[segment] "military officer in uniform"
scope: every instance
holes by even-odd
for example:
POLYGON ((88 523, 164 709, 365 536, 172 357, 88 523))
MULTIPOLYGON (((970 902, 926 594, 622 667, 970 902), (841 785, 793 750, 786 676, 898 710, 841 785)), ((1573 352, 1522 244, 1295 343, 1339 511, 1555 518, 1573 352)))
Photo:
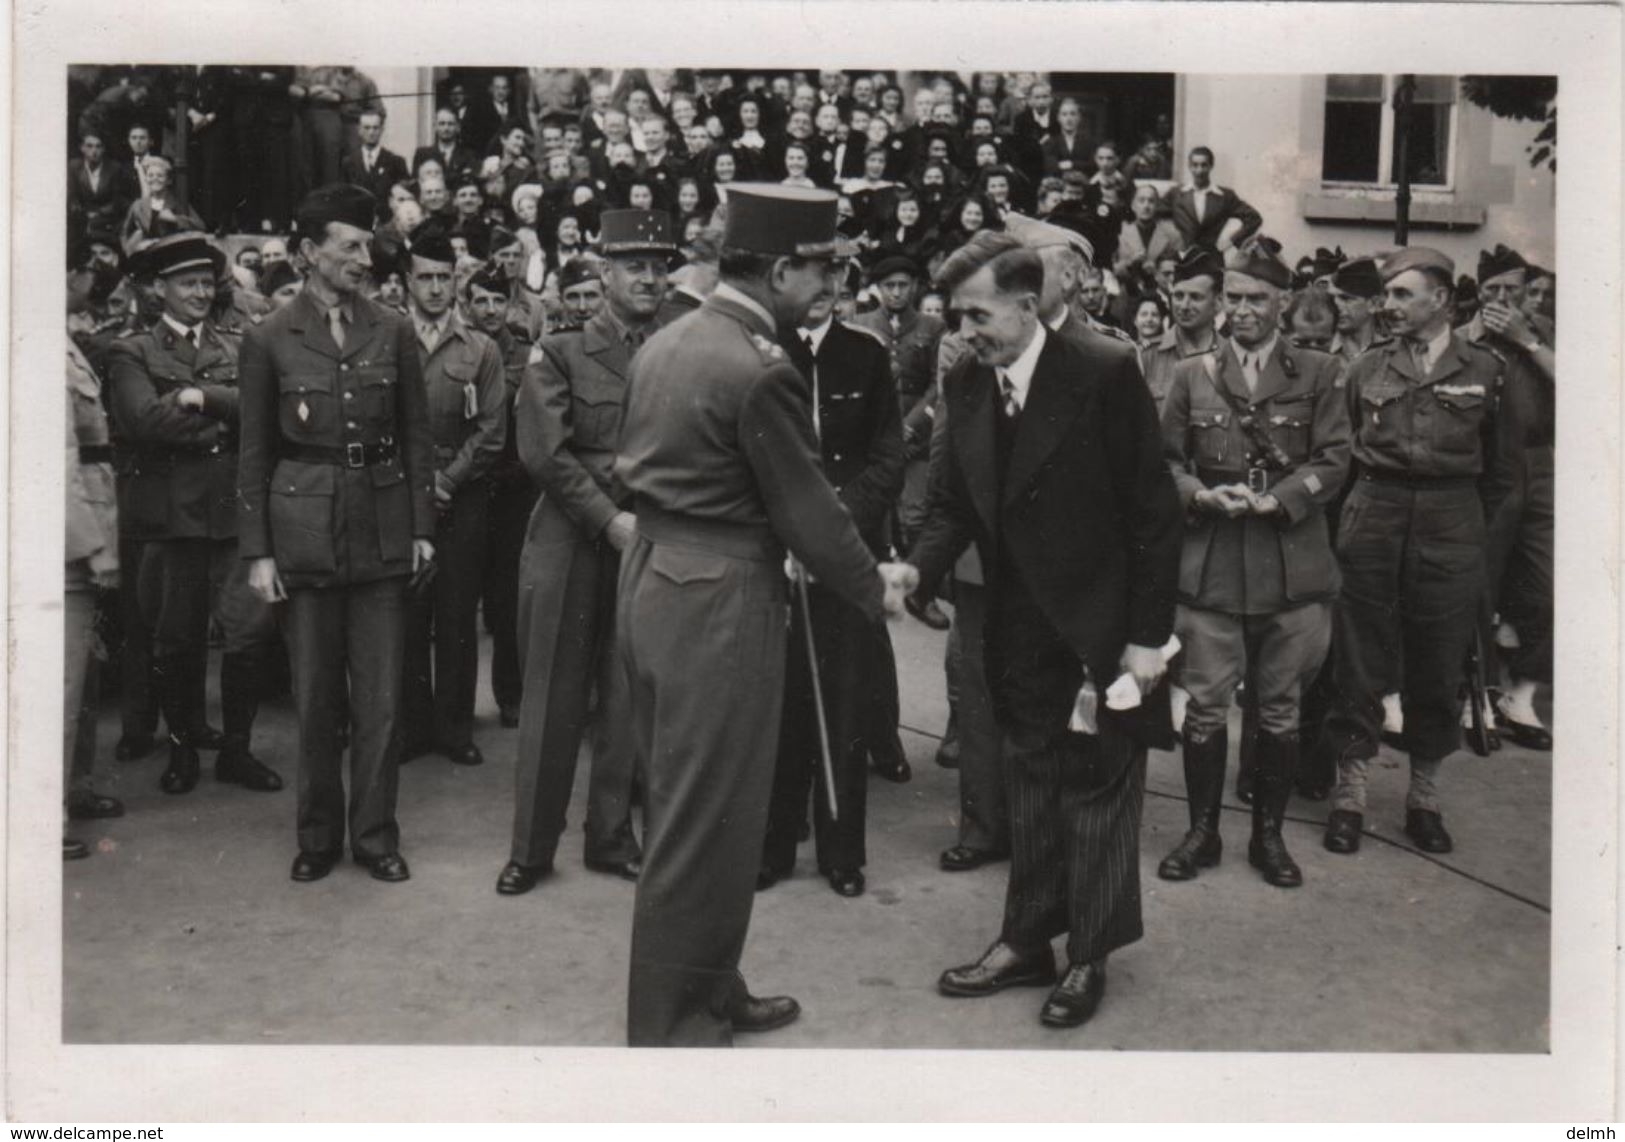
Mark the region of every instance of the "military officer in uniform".
POLYGON ((783 566, 786 548, 829 590, 872 622, 901 606, 900 596, 886 602, 884 582, 851 517, 819 469, 806 382, 774 338, 779 326, 799 324, 825 288, 838 223, 836 194, 817 189, 732 183, 717 287, 702 308, 656 333, 633 363, 616 476, 633 495, 637 533, 622 565, 617 629, 630 684, 636 750, 646 775, 644 864, 634 904, 628 1018, 630 1045, 728 1046, 735 1030, 766 1030, 796 1019, 800 1006, 790 997, 753 998, 739 973, 768 811, 783 692, 789 597, 783 566))
POLYGON ((1175 368, 1183 361, 1214 352, 1221 344, 1215 326, 1224 272, 1224 263, 1216 253, 1196 246, 1183 254, 1174 270, 1170 309, 1173 320, 1169 330, 1142 355, 1145 379, 1160 412, 1172 383, 1175 368))
POLYGON ((238 401, 238 342, 208 321, 225 256, 200 233, 188 232, 159 239, 141 252, 141 269, 155 279, 164 314, 149 331, 122 338, 109 351, 112 409, 123 440, 131 447, 122 521, 130 537, 144 541, 137 589, 145 622, 152 629, 159 695, 170 737, 170 758, 159 784, 167 794, 189 793, 199 781, 199 748, 218 748, 215 777, 266 793, 282 789, 281 777, 251 755, 250 742, 265 659, 275 627, 271 610, 249 587, 246 569, 238 558, 236 501, 238 401), (217 739, 204 720, 210 614, 217 616, 225 639, 220 681, 224 731, 217 739))
POLYGON ((1336 854, 1359 849, 1368 780, 1381 732, 1381 696, 1397 652, 1402 671, 1402 696, 1411 769, 1404 831, 1424 852, 1450 852, 1454 844, 1443 823, 1437 787, 1443 760, 1460 746, 1460 688, 1485 581, 1486 528, 1510 488, 1518 441, 1515 427, 1499 407, 1506 362, 1493 351, 1470 343, 1450 328, 1455 265, 1439 251, 1409 246, 1384 261, 1385 309, 1394 339, 1373 345, 1347 371, 1347 395, 1358 476, 1342 512, 1336 545, 1344 583, 1334 611, 1337 698, 1326 727, 1339 768, 1323 845, 1336 854))
POLYGON ((552 867, 566 815, 594 685, 598 694, 586 820, 585 863, 589 868, 636 881, 641 853, 631 821, 631 796, 636 767, 625 704, 625 680, 614 652, 615 591, 621 560, 635 530, 627 492, 611 477, 632 358, 652 330, 664 294, 669 259, 676 251, 669 216, 661 211, 606 211, 601 219, 604 306, 582 329, 545 338, 532 354, 517 401, 519 455, 541 492, 529 526, 519 573, 520 664, 525 678, 520 718, 514 828, 509 862, 500 873, 496 890, 506 896, 526 892, 552 867))
POLYGON ((537 492, 518 456, 513 407, 533 344, 518 334, 506 319, 510 284, 500 268, 488 265, 472 276, 467 285, 466 311, 469 322, 496 342, 503 364, 507 389, 508 420, 502 451, 489 476, 491 495, 482 604, 487 625, 492 634, 491 682, 501 724, 507 728, 518 727, 522 689, 517 639, 518 567, 528 520, 536 502, 537 492))
POLYGON ((239 543, 255 590, 267 601, 287 601, 283 625, 290 647, 299 732, 298 845, 291 878, 307 883, 328 875, 343 853, 347 827, 353 857, 376 879, 393 882, 409 879, 395 815, 410 579, 427 575, 433 557, 435 471, 425 386, 412 321, 365 299, 375 202, 359 187, 335 183, 307 194, 296 215, 299 252, 311 270, 299 298, 266 319, 246 336, 241 361, 242 456, 239 473, 239 543), (347 812, 339 732, 349 724, 350 796, 347 812))
MULTIPOLYGON (((876 651, 877 632, 863 613, 814 581, 806 587, 838 813, 831 819, 820 757, 820 730, 809 665, 805 616, 797 603, 792 610, 783 715, 759 887, 789 874, 812 789, 817 866, 837 894, 851 898, 864 892, 867 769, 865 755, 875 691, 887 681, 873 672, 886 661, 876 651)), ((834 316, 836 288, 845 266, 837 262, 827 287, 798 327, 780 338, 812 389, 813 421, 823 469, 872 552, 885 551, 887 518, 902 484, 903 445, 887 350, 873 335, 841 324, 834 316)))
POLYGON ((1324 663, 1331 634, 1331 601, 1337 589, 1336 564, 1327 534, 1324 506, 1340 492, 1348 465, 1349 429, 1340 361, 1329 354, 1290 345, 1279 329, 1292 285, 1292 271, 1270 251, 1254 244, 1226 270, 1222 295, 1231 334, 1214 352, 1178 364, 1161 414, 1165 448, 1188 519, 1182 554, 1176 630, 1184 646, 1183 688, 1190 694, 1183 725, 1183 760, 1191 830, 1157 868, 1162 879, 1185 880, 1218 863, 1222 850, 1219 826, 1227 750, 1227 719, 1235 689, 1246 676, 1259 721, 1249 860, 1272 886, 1297 887, 1303 879, 1279 832, 1299 759, 1299 697, 1324 663))
POLYGON ((1374 258, 1357 258, 1341 264, 1333 271, 1327 289, 1336 312, 1336 331, 1329 349, 1350 365, 1381 336, 1377 321, 1383 295, 1383 283, 1374 258))
POLYGON ((499 457, 507 427, 507 395, 500 353, 492 339, 467 325, 455 309, 454 255, 448 231, 432 222, 417 231, 402 264, 425 390, 434 449, 437 575, 425 589, 414 593, 408 630, 402 762, 436 750, 456 764, 474 766, 484 761, 471 736, 479 665, 477 612, 483 577, 490 493, 487 476, 499 457))

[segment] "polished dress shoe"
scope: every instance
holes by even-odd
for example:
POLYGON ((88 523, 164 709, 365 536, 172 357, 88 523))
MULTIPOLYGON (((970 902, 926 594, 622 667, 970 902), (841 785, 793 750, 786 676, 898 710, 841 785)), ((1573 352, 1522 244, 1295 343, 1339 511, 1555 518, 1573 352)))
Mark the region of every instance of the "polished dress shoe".
POLYGON ((240 785, 252 791, 265 792, 276 792, 284 788, 283 780, 276 772, 253 756, 247 749, 223 750, 217 757, 214 769, 215 778, 221 782, 240 785))
POLYGON ((1041 1010, 1040 1021, 1049 1027, 1075 1027, 1084 1023, 1094 1014, 1104 993, 1106 982, 1106 962, 1104 958, 1097 961, 1073 964, 1048 997, 1041 1010))
POLYGON ((90 855, 90 848, 84 841, 63 837, 63 857, 65 861, 85 859, 90 855))
POLYGON ((1417 809, 1407 809, 1404 833, 1412 839, 1422 851, 1437 854, 1450 853, 1453 849, 1453 840, 1442 824, 1442 817, 1437 811, 1417 809))
POLYGON ((378 856, 367 856, 359 853, 354 856, 355 863, 366 868, 373 879, 388 882, 401 882, 410 879, 410 871, 403 857, 398 853, 388 853, 378 856))
POLYGON ((503 868, 496 883, 497 894, 513 896, 528 893, 544 875, 551 871, 551 865, 527 866, 511 860, 503 868))
POLYGON ((942 631, 948 630, 951 624, 934 599, 922 605, 914 596, 906 596, 905 607, 910 614, 933 630, 942 631))
POLYGON ((636 882, 641 874, 641 862, 637 857, 619 860, 602 860, 588 857, 584 862, 588 870, 613 875, 629 881, 636 882))
POLYGON ((520 710, 518 706, 512 705, 501 705, 499 709, 499 723, 504 728, 516 728, 520 721, 520 710))
POLYGON ((121 737, 115 746, 114 755, 119 762, 132 762, 145 757, 156 748, 157 740, 153 734, 135 735, 126 734, 121 737))
POLYGON ((1363 827, 1363 814, 1347 810, 1333 810, 1329 815, 1323 839, 1323 847, 1331 852, 1341 854, 1351 854, 1359 851, 1363 827))
POLYGON ((1053 954, 1047 945, 1039 952, 1024 955, 1001 940, 994 943, 977 962, 946 970, 939 979, 939 990, 943 995, 958 997, 978 997, 992 994, 1012 986, 1045 986, 1056 982, 1056 969, 1053 954))
POLYGON ((1554 745, 1552 733, 1545 726, 1516 721, 1498 712, 1497 725, 1501 734, 1515 745, 1535 751, 1548 752, 1552 750, 1554 745))
POLYGON ((1009 852, 994 850, 981 849, 963 845, 955 845, 941 853, 939 860, 940 866, 943 870, 951 872, 969 871, 987 864, 1009 859, 1009 852))
POLYGON ((301 851, 296 857, 291 870, 291 879, 298 882, 313 882, 326 877, 333 869, 339 858, 338 854, 308 853, 301 851))
POLYGON ((907 759, 900 756, 890 759, 871 756, 871 767, 876 774, 885 780, 899 784, 908 783, 912 776, 912 771, 907 759))
POLYGON ((745 992, 742 999, 731 1004, 728 1012, 733 1031, 750 1033, 771 1031, 787 1025, 798 1018, 801 1010, 798 1002, 790 996, 764 997, 754 997, 745 992))
POLYGON ((122 817, 125 811, 122 802, 115 798, 98 795, 90 791, 77 791, 69 794, 66 800, 66 809, 68 817, 75 820, 101 819, 122 817))
POLYGON ((197 750, 191 743, 171 738, 169 765, 159 779, 162 792, 177 795, 189 793, 197 785, 200 774, 200 765, 197 750))
POLYGON ((460 745, 447 745, 440 747, 440 751, 456 765, 471 767, 482 765, 484 761, 483 755, 475 743, 471 741, 460 745))
POLYGON ((826 877, 831 887, 838 895, 851 898, 862 895, 865 889, 866 881, 861 870, 853 869, 845 870, 835 869, 827 872, 826 877))
POLYGON ((220 730, 206 724, 203 724, 187 732, 187 739, 194 749, 213 751, 222 749, 226 744, 226 739, 220 730))

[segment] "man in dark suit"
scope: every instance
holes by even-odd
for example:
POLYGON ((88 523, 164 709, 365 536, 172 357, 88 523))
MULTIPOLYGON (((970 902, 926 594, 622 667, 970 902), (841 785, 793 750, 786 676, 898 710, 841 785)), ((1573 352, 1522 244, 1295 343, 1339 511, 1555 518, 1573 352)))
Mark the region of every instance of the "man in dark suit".
MULTIPOLYGON (((818 868, 839 896, 858 896, 864 891, 867 748, 877 688, 886 682, 874 670, 896 668, 876 650, 880 636, 864 614, 816 582, 807 586, 807 613, 793 605, 786 675, 785 702, 759 888, 790 874, 815 775, 814 828, 818 868), (820 755, 820 734, 809 666, 806 623, 810 613, 834 781, 837 816, 831 820, 820 755)), ((779 338, 812 387, 814 427, 823 469, 872 552, 883 553, 887 547, 886 524, 892 504, 901 488, 904 458, 900 420, 887 350, 876 337, 846 326, 834 318, 837 282, 846 269, 837 262, 827 286, 800 325, 779 338)), ((881 732, 894 736, 896 727, 881 727, 881 732)))
POLYGON ((1016 115, 1011 128, 1011 136, 1015 164, 1034 185, 1044 175, 1044 160, 1043 145, 1058 128, 1053 108, 1053 93, 1049 83, 1037 82, 1030 88, 1025 107, 1016 115))
POLYGON ((347 827, 354 859, 380 881, 408 880, 395 815, 409 579, 423 574, 434 557, 434 465, 425 386, 411 322, 364 297, 375 204, 365 190, 337 183, 308 194, 296 214, 300 256, 311 269, 302 295, 248 332, 241 357, 241 457, 238 487, 239 544, 251 585, 267 602, 287 601, 284 630, 289 640, 299 732, 298 843, 291 879, 307 883, 327 876, 342 855, 347 827), (348 723, 352 792, 346 812, 340 727, 348 723))
POLYGON ((82 235, 94 222, 115 226, 121 221, 130 202, 129 185, 131 178, 128 168, 106 155, 105 141, 96 134, 84 134, 80 143, 80 159, 70 160, 68 175, 68 195, 70 230, 72 235, 82 235))
POLYGON ((943 973, 938 989, 951 996, 983 996, 1016 985, 1048 985, 1057 978, 1050 940, 1067 932, 1069 966, 1040 1013, 1046 1026, 1076 1026, 1091 1017, 1104 991, 1106 956, 1143 935, 1138 880, 1138 835, 1146 747, 1171 740, 1163 650, 1173 630, 1175 585, 1183 520, 1171 478, 1162 459, 1154 410, 1131 348, 1085 347, 1047 329, 1039 317, 1044 263, 1011 234, 982 233, 951 257, 939 273, 973 355, 958 363, 943 382, 949 429, 946 454, 925 527, 906 567, 889 572, 894 587, 935 586, 967 545, 975 542, 989 581, 988 676, 1001 730, 1013 849, 1002 934, 978 961, 943 973), (1087 683, 1099 701, 1090 734, 1087 683))
POLYGON ((1188 161, 1190 181, 1183 186, 1171 188, 1164 199, 1167 210, 1183 241, 1183 248, 1202 246, 1223 253, 1252 235, 1262 224, 1261 215, 1233 190, 1213 183, 1214 152, 1205 145, 1192 148, 1188 161))
POLYGON ((511 77, 505 73, 492 75, 485 94, 469 106, 462 120, 462 137, 476 154, 483 155, 495 152, 499 138, 516 125, 528 131, 530 127, 527 116, 513 97, 511 77))
POLYGON ((461 142, 461 127, 455 111, 447 106, 436 111, 434 124, 435 140, 432 144, 418 148, 414 153, 411 164, 414 175, 425 161, 432 160, 440 162, 446 186, 455 186, 461 179, 475 177, 480 161, 475 152, 461 142))
POLYGON ((1056 112, 1057 127, 1040 146, 1044 173, 1057 177, 1072 171, 1091 173, 1093 144, 1081 134, 1081 110, 1077 101, 1067 97, 1061 101, 1056 112))
POLYGON ((362 113, 358 121, 359 145, 356 150, 345 155, 340 163, 341 177, 346 182, 363 187, 387 210, 390 188, 397 183, 407 181, 410 177, 405 160, 381 144, 381 138, 384 125, 384 112, 369 110, 362 113))

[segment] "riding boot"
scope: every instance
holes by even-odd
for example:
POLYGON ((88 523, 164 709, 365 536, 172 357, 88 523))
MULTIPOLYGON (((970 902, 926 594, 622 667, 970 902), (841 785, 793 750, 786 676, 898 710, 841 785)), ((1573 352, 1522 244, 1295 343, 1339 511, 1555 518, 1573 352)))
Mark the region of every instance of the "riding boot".
POLYGON ((1199 868, 1214 867, 1221 861, 1222 849, 1219 824, 1227 753, 1227 730, 1222 727, 1205 740, 1197 741, 1187 732, 1184 736, 1182 749, 1184 774, 1187 791, 1190 828, 1180 843, 1160 864, 1157 871, 1159 877, 1168 880, 1186 880, 1196 878, 1199 868))
POLYGON ((1252 819, 1252 835, 1249 847, 1249 862, 1261 871, 1267 883, 1284 888, 1296 887, 1304 883, 1301 871, 1287 850, 1281 834, 1281 826, 1290 796, 1300 748, 1298 733, 1276 735, 1260 731, 1257 741, 1257 770, 1252 819))
POLYGON ((199 776, 199 761, 197 751, 192 741, 191 727, 203 724, 203 696, 202 689, 204 654, 198 651, 177 652, 155 657, 154 675, 170 741, 169 763, 160 780, 160 787, 165 793, 178 794, 188 793, 196 786, 199 776))

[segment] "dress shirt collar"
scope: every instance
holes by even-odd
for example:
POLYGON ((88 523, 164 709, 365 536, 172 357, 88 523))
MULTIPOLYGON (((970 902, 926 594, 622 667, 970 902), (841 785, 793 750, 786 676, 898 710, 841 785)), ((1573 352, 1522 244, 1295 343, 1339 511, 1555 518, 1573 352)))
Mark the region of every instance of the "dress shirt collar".
POLYGON ((1034 334, 1028 345, 1012 363, 995 369, 1002 383, 1007 378, 1013 390, 1017 406, 1024 408, 1026 403, 1038 361, 1043 349, 1048 331, 1042 321, 1035 324, 1034 334))
POLYGON ((188 325, 180 321, 167 312, 162 315, 162 320, 183 339, 189 339, 195 344, 201 343, 202 323, 195 325, 188 325))
POLYGON ((1451 328, 1447 325, 1437 334, 1425 343, 1424 371, 1430 374, 1450 345, 1452 334, 1451 328))
POLYGON ((1279 341, 1279 334, 1277 330, 1264 345, 1249 348, 1245 348, 1238 344, 1233 345, 1239 361, 1245 362, 1249 358, 1253 359, 1258 375, 1262 375, 1279 341))
POLYGON ((812 354, 815 359, 820 350, 822 342, 830 330, 833 324, 833 313, 819 325, 810 329, 804 327, 799 331, 801 336, 807 343, 812 354))
POLYGON ((713 296, 727 300, 746 309, 759 317, 769 329, 774 327, 775 323, 769 311, 757 301, 741 291, 725 282, 721 282, 716 287, 713 296))

